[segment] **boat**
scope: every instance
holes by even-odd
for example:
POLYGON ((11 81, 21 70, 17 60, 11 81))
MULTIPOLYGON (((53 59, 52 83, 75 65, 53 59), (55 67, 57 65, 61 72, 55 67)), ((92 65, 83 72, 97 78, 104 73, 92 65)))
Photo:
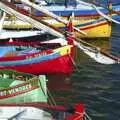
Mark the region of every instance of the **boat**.
MULTIPOLYGON (((98 39, 96 38, 108 39, 111 35, 112 27, 111 22, 104 19, 105 18, 99 18, 101 19, 97 19, 81 20, 74 20, 73 25, 74 23, 74 26, 85 33, 86 33, 86 35, 81 33, 79 33, 76 31, 74 31, 74 35, 80 38, 84 39, 88 38, 86 39, 98 39)), ((60 29, 61 30, 66 30, 66 25, 65 25, 62 23, 56 21, 56 20, 51 19, 47 20, 49 19, 45 20, 45 22, 49 23, 54 26, 60 29)))
POLYGON ((0 22, 0 39, 16 38, 21 38, 28 37, 37 36, 45 33, 45 32, 41 30, 42 31, 38 30, 25 30, 27 31, 23 30, 25 31, 21 30, 13 30, 15 31, 9 30, 4 30, 3 26, 6 15, 6 14, 4 11, 1 19, 0 22))
MULTIPOLYGON (((78 35, 77 33, 76 35, 76 31, 75 33, 75 35, 79 36, 81 38, 109 38, 111 34, 111 22, 103 18, 98 18, 100 19, 90 19, 84 20, 84 19, 82 20, 74 19, 73 23, 74 25, 75 31, 77 30, 78 35)), ((47 10, 46 8, 42 7, 42 8, 39 6, 28 1, 25 1, 22 3, 26 2, 24 3, 34 8, 35 9, 39 10, 39 11, 44 13, 44 14, 49 16, 50 17, 55 18, 53 19, 47 18, 41 19, 46 23, 48 24, 46 25, 50 25, 60 29, 61 30, 66 30, 66 23, 67 25, 66 19, 64 20, 52 13, 47 10)), ((16 24, 16 28, 17 27, 20 27, 18 23, 18 26, 16 24)), ((26 24, 25 29, 27 28, 28 24, 26 24)), ((38 17, 37 20, 39 20, 38 17)), ((31 27, 32 29, 32 24, 31 27)), ((17 22, 15 23, 17 24, 17 22)), ((29 27, 30 29, 30 26, 29 27)))
MULTIPOLYGON (((86 35, 79 33, 77 35, 77 32, 75 32, 75 35, 79 36, 81 38, 106 38, 106 39, 110 37, 111 35, 111 22, 108 21, 103 18, 99 18, 101 19, 91 19, 87 20, 89 19, 84 20, 80 19, 82 20, 74 20, 73 22, 74 26, 80 30, 82 30, 85 34, 86 32, 86 35)), ((22 22, 22 20, 21 23, 20 23, 16 22, 18 21, 20 22, 20 20, 16 20, 14 25, 7 26, 7 22, 8 22, 10 21, 6 21, 3 25, 4 29, 9 29, 14 30, 11 28, 18 29, 24 29, 24 31, 27 29, 32 29, 32 25, 30 23, 28 27, 28 22, 26 25, 24 22, 24 26, 21 26, 22 22)), ((44 19, 44 21, 51 25, 56 27, 60 29, 61 30, 66 30, 66 25, 62 23, 55 21, 57 20, 51 19, 44 19)))
POLYGON ((27 22, 31 24, 36 28, 41 30, 41 29, 48 33, 49 33, 55 36, 64 38, 64 35, 60 33, 62 32, 59 31, 59 29, 52 27, 54 26, 49 25, 43 21, 40 20, 36 18, 37 17, 31 14, 30 16, 29 12, 19 7, 18 7, 15 5, 9 2, 5 1, 0 1, 0 8, 5 12, 11 15, 13 15, 17 17, 19 19, 27 22))
MULTIPOLYGON (((84 38, 109 38, 111 34, 111 22, 110 22, 107 20, 103 18, 102 18, 95 20, 96 19, 86 20, 88 21, 80 20, 82 21, 76 20, 74 20, 75 31, 80 32, 79 37, 84 38), (98 33, 99 30, 99 35, 98 33)), ((54 33, 54 35, 58 36, 63 37, 60 33, 59 29, 55 29, 56 28, 66 29, 66 23, 67 25, 66 21, 64 25, 64 23, 57 22, 56 20, 50 19, 52 20, 47 19, 46 21, 44 18, 44 21, 45 25, 50 26, 52 29, 54 25, 54 29, 57 33, 56 33, 51 31, 52 35, 54 33), (59 35, 58 33, 59 32, 59 35)), ((13 4, 5 1, 4 2, 2 1, 1 5, 2 9, 6 10, 5 11, 12 12, 11 8, 14 9, 16 5, 13 6, 13 4), (10 10, 8 11, 8 7, 10 7, 10 10)), ((30 13, 27 12, 29 11, 26 11, 17 6, 17 8, 14 12, 18 11, 19 12, 23 15, 23 14, 28 16, 30 13)), ((43 22, 43 19, 42 21, 37 17, 33 15, 30 17, 33 18, 29 22, 33 21, 31 24, 37 22, 37 24, 38 24, 38 21, 41 22, 43 22), (33 19, 38 20, 36 21, 34 22, 33 20, 33 19)), ((26 17, 24 15, 23 21, 26 17)), ((34 5, 34 8, 36 8, 35 5, 33 4, 31 5, 34 5)), ((29 18, 25 19, 28 21, 28 19, 31 19, 29 18)), ((37 26, 39 28, 40 28, 39 25, 38 25, 37 26)), ((45 10, 47 9, 41 8, 45 10)), ((36 24, 34 26, 36 27, 36 24)), ((45 27, 40 27, 43 28, 45 27)), ((30 1, 29 3, 31 3, 30 1)), ((16 15, 18 15, 17 13, 16 15)), ((47 27, 46 29, 48 29, 47 27)), ((46 14, 46 11, 45 12, 46 14)))
MULTIPOLYGON (((24 21, 25 20, 31 24, 35 27, 39 29, 42 29, 46 31, 55 36, 60 37, 64 39, 65 39, 65 35, 67 33, 66 31, 62 31, 43 21, 42 21, 35 16, 30 13, 22 8, 19 7, 9 2, 5 1, 1 0, 3 1, 0 1, 0 5, 1 9, 11 15, 15 15, 18 19, 20 19, 24 21), (29 15, 29 13, 30 14, 30 18, 29 15)), ((119 58, 114 56, 114 57, 111 55, 107 55, 109 54, 104 53, 99 49, 97 47, 90 44, 78 38, 74 37, 74 44, 81 50, 86 54, 90 56, 92 58, 96 60, 97 62, 105 64, 111 64, 119 63, 119 58), (102 56, 105 60, 106 61, 101 61, 102 56), (99 57, 96 57, 98 56, 99 54, 99 57), (109 59, 109 63, 108 62, 109 59), (97 53, 97 56, 96 55, 97 53)), ((83 34, 84 34, 86 33, 82 33, 84 32, 79 30, 75 27, 70 27, 69 25, 69 27, 74 29, 83 34)), ((104 15, 103 13, 102 16, 106 19, 111 21, 112 20, 108 18, 110 17, 104 15)), ((62 22, 67 25, 70 22, 62 22)), ((73 64, 74 64, 74 63, 73 59, 71 59, 73 64)), ((61 21, 60 18, 59 21, 61 21)), ((100 11, 99 12, 101 15, 100 11)), ((71 33, 71 30, 70 31, 71 33)), ((73 42, 72 43, 73 45, 73 42)))
MULTIPOLYGON (((80 18, 95 18, 100 17, 100 15, 93 6, 94 4, 98 6, 97 8, 102 12, 105 14, 109 14, 111 9, 112 9, 112 15, 114 19, 119 20, 120 20, 119 13, 120 15, 120 7, 119 3, 118 5, 113 5, 111 8, 111 3, 108 2, 107 5, 108 7, 103 6, 105 5, 101 5, 95 2, 89 1, 91 2, 87 2, 80 0, 76 0, 70 1, 64 0, 60 1, 50 0, 40 0, 40 2, 35 0, 32 1, 34 2, 40 6, 44 6, 45 8, 46 9, 50 11, 59 16, 64 17, 68 17, 72 14, 70 13, 74 13, 75 17, 80 18), (40 3, 43 2, 44 2, 44 4, 40 3)), ((46 16, 42 13, 36 10, 35 12, 34 10, 34 14, 39 17, 44 17, 46 16)), ((30 7, 29 9, 28 7, 28 6, 19 3, 18 5, 17 2, 14 2, 14 3, 23 8, 28 10, 28 8, 30 11, 30 7)), ((26 2, 27 1, 21 0, 22 2, 26 2)))
POLYGON ((12 119, 23 120, 29 119, 36 120, 45 119, 50 120, 55 119, 56 116, 50 112, 52 111, 61 112, 59 113, 63 112, 63 116, 61 116, 61 119, 69 120, 73 120, 77 118, 79 118, 79 120, 81 120, 86 117, 87 119, 87 114, 85 113, 84 106, 83 104, 75 104, 70 107, 70 108, 58 105, 49 105, 47 102, 48 99, 46 81, 47 80, 45 75, 41 75, 37 76, 30 74, 28 74, 6 69, 7 70, 0 70, 0 120, 8 120, 12 119), (49 114, 48 112, 49 110, 49 114))
MULTIPOLYGON (((0 69, 13 69, 22 72, 34 74, 53 74, 58 73, 65 74, 69 74, 72 72, 73 68, 73 64, 74 50, 74 46, 73 44, 69 44, 64 46, 51 49, 51 48, 44 46, 38 46, 40 45, 33 46, 30 44, 26 46, 26 44, 20 43, 18 47, 18 43, 17 45, 10 46, 12 45, 2 46, 0 47, 1 51, 0 60, 0 69), (54 68, 51 66, 55 66, 54 68)), ((70 39, 69 36, 68 39, 70 39)), ((72 39, 71 40, 72 42, 72 39)))
POLYGON ((35 120, 43 120, 41 119, 46 120, 51 120, 53 119, 52 115, 48 112, 39 108, 31 107, 21 107, 17 106, 19 107, 0 107, 0 112, 1 110, 0 115, 0 120, 8 120, 13 119, 11 120, 15 119, 20 120, 24 120, 28 119, 26 120, 32 120, 30 119, 35 120))
POLYGON ((12 38, 22 38, 29 37, 38 36, 42 34, 44 34, 44 32, 38 30, 34 31, 36 30, 21 31, 17 30, 18 31, 7 30, 3 30, 1 31, 0 32, 0 40, 12 38))
POLYGON ((47 103, 47 95, 46 82, 47 80, 45 75, 41 75, 37 76, 30 74, 23 73, 11 70, 6 69, 4 70, 0 70, 0 104, 11 103, 11 104, 16 103, 27 103, 36 102, 47 103))
MULTIPOLYGON (((47 103, 47 98, 48 100, 47 93, 47 89, 46 82, 47 80, 45 75, 41 75, 37 76, 30 74, 21 73, 16 71, 10 70, 0 70, 0 104, 5 104, 24 103, 36 103, 38 102, 43 103, 47 103)), ((21 119, 30 118, 34 117, 36 120, 39 119, 47 118, 52 119, 52 117, 50 113, 44 111, 44 110, 33 107, 0 107, 0 118, 1 120, 6 119, 6 120, 13 119, 21 119)))

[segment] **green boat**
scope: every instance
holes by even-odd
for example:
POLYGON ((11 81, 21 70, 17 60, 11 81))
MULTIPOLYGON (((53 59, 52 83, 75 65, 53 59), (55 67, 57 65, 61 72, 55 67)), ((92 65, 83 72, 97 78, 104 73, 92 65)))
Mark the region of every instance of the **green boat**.
POLYGON ((11 70, 0 70, 0 104, 9 104, 26 103, 34 103, 36 102, 47 103, 47 94, 46 89, 47 91, 46 84, 46 79, 45 75, 36 76, 29 74, 21 73, 11 70))
POLYGON ((78 118, 80 119, 78 120, 83 120, 84 115, 85 116, 84 112, 85 113, 83 104, 76 104, 69 108, 63 106, 55 105, 52 104, 52 105, 47 104, 47 94, 46 79, 45 75, 36 76, 34 75, 29 74, 21 73, 11 70, 1 70, 0 73, 0 120, 14 120, 12 119, 21 120, 52 120, 57 117, 49 113, 45 110, 49 110, 51 112, 53 110, 64 114, 65 115, 61 116, 61 119, 68 120, 74 120, 78 118))

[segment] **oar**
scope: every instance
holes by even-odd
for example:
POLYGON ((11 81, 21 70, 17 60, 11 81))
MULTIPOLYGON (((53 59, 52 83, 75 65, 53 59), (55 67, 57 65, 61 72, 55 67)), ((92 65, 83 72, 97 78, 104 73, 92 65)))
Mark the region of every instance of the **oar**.
POLYGON ((73 105, 73 107, 69 108, 59 105, 51 105, 38 102, 34 103, 15 103, 11 104, 13 103, 9 103, 3 104, 5 103, 0 104, 0 107, 17 107, 15 106, 20 107, 32 107, 41 108, 45 108, 51 110, 59 111, 66 112, 70 112, 70 108, 72 113, 72 110, 74 112, 75 111, 74 107, 78 106, 79 106, 79 110, 80 108, 84 115, 84 105, 82 104, 77 104, 73 105))
MULTIPOLYGON (((91 5, 95 5, 103 8, 107 10, 112 13, 120 15, 120 11, 117 11, 113 10, 113 8, 106 7, 102 5, 95 2, 91 2, 93 1, 89 2, 92 3, 89 5, 93 6, 91 5)), ((80 0, 78 0, 78 1, 79 1, 80 0)))
POLYGON ((113 22, 113 23, 120 24, 120 22, 115 20, 110 17, 109 17, 103 13, 94 5, 92 5, 93 7, 93 9, 94 7, 98 14, 99 14, 106 19, 113 22))
POLYGON ((2 31, 3 27, 4 20, 6 15, 6 14, 3 10, 3 15, 0 21, 0 33, 2 31))
POLYGON ((113 10, 112 8, 110 9, 107 7, 105 7, 101 5, 94 2, 90 2, 90 4, 83 2, 82 2, 79 0, 76 1, 79 2, 81 4, 91 7, 95 8, 95 9, 99 15, 100 15, 106 19, 118 24, 120 24, 120 22, 113 19, 109 17, 100 11, 96 6, 102 7, 103 8, 109 11, 108 13, 111 12, 110 14, 113 13, 120 15, 120 12, 118 11, 113 10))
MULTIPOLYGON (((21 2, 26 4, 31 7, 41 12, 50 17, 51 17, 64 24, 67 25, 69 21, 68 21, 65 19, 63 19, 53 13, 46 9, 42 6, 39 6, 34 3, 27 0, 20 0, 21 2)), ((87 33, 75 27, 73 27, 74 30, 84 35, 87 35, 87 33)))

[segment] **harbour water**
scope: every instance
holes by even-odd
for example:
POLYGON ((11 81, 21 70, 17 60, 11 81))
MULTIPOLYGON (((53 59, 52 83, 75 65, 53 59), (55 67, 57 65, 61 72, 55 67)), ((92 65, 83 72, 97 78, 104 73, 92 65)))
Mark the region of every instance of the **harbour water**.
MULTIPOLYGON (((120 64, 109 65, 105 65, 97 63, 93 60, 87 56, 82 53, 82 54, 77 50, 78 55, 76 59, 76 68, 70 77, 68 78, 61 76, 57 76, 55 80, 54 81, 52 76, 51 79, 53 80, 49 80, 49 82, 48 86, 57 103, 58 104, 63 104, 61 105, 69 104, 67 105, 78 103, 84 103, 86 111, 90 116, 93 120, 119 120, 120 118, 120 112, 119 114, 120 108, 120 64)), ((105 42, 103 42, 102 46, 105 46, 104 49, 114 52, 120 53, 120 40, 119 29, 120 25, 113 25, 113 29, 111 39, 105 42)))

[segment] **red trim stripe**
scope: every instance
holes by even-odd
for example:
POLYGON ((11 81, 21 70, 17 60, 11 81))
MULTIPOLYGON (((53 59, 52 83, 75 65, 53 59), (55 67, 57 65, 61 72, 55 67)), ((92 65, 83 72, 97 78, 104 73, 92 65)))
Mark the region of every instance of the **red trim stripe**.
POLYGON ((9 94, 4 96, 0 96, 0 99, 6 99, 4 98, 14 97, 18 95, 26 93, 35 89, 40 88, 39 86, 33 86, 32 88, 25 90, 17 92, 13 94, 9 94))
POLYGON ((7 90, 15 89, 26 85, 28 84, 32 84, 33 83, 38 81, 39 80, 36 81, 36 78, 35 80, 31 80, 27 82, 20 84, 10 88, 6 88, 2 90, 0 90, 0 92, 7 90))
POLYGON ((97 27, 104 25, 109 24, 108 22, 103 22, 105 23, 96 24, 98 25, 89 26, 84 28, 80 28, 80 30, 85 30, 97 27))

